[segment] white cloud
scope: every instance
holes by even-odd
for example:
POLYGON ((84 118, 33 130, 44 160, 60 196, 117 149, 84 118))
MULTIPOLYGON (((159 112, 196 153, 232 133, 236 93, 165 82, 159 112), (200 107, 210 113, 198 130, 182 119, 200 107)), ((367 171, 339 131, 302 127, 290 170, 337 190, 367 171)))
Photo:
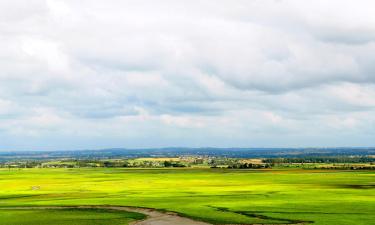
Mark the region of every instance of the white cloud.
POLYGON ((74 148, 124 146, 129 147, 179 145, 245 146, 348 145, 373 145, 375 109, 375 24, 374 3, 369 0, 354 1, 246 0, 233 1, 225 0, 194 1, 188 0, 159 0, 151 3, 145 0, 107 1, 42 0, 16 1, 5 0, 0 2, 0 138, 9 140, 3 148, 35 148, 45 146, 49 148, 74 148), (15 143, 20 137, 25 141, 22 146, 15 143))

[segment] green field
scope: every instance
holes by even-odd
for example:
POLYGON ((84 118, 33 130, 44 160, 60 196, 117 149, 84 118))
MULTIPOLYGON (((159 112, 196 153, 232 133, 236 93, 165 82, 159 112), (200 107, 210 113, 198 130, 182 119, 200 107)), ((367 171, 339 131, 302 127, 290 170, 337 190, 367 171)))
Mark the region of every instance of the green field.
POLYGON ((125 225, 132 221, 141 219, 146 218, 142 214, 112 210, 94 209, 58 209, 54 210, 50 209, 24 209, 20 210, 14 209, 2 209, 0 212, 0 225, 40 225, 44 224, 63 225, 106 225, 110 224, 125 225))
MULTIPOLYGON (((87 169, 0 169, 0 207, 39 206, 117 205, 146 207, 178 212, 183 215, 200 220, 220 224, 276 224, 311 223, 319 225, 330 224, 348 224, 364 225, 375 224, 375 173, 363 171, 311 170, 292 169, 288 170, 240 170, 218 169, 115 169, 104 168, 87 169)), ((89 224, 100 224, 100 218, 111 218, 115 220, 125 220, 105 224, 124 224, 138 215, 103 211, 97 215, 95 211, 85 210, 77 211, 64 209, 63 218, 79 217, 82 213, 87 214, 86 218, 97 218, 97 223, 89 224)), ((0 221, 11 221, 13 217, 6 209, 2 209, 0 215, 0 221)), ((57 210, 47 210, 44 215, 47 219, 54 218, 57 210)), ((42 214, 41 210, 30 211, 14 210, 13 214, 33 213, 42 214)), ((10 222, 0 224, 13 225, 22 225, 22 223, 10 222)), ((83 219, 81 224, 87 224, 83 219)), ((63 222, 54 224, 67 224, 63 222)))

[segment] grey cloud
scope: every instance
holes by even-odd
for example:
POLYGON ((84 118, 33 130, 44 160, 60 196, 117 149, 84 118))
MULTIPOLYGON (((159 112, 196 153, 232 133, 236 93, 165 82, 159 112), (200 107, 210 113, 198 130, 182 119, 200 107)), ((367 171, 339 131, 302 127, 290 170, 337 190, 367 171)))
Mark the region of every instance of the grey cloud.
POLYGON ((370 43, 375 41, 375 29, 359 29, 361 28, 353 29, 339 29, 332 27, 328 27, 323 30, 317 34, 319 39, 323 41, 340 44, 355 45, 362 45, 370 43))

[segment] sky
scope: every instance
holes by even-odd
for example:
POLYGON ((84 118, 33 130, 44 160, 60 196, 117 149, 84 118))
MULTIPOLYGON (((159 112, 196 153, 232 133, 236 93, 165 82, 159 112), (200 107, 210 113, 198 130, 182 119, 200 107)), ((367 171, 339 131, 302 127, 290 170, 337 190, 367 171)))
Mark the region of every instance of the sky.
POLYGON ((0 0, 0 150, 50 150, 93 149, 117 147, 134 148, 178 146, 195 147, 316 147, 341 146, 375 146, 375 1, 368 0, 153 0, 0 0))

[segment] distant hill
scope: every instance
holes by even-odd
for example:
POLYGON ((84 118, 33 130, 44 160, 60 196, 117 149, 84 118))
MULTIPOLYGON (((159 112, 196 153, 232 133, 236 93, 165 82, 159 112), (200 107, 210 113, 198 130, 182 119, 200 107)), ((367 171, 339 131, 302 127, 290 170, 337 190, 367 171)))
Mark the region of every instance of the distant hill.
POLYGON ((168 157, 191 156, 213 156, 239 158, 273 158, 280 157, 285 158, 300 157, 323 156, 364 156, 375 155, 375 147, 371 148, 361 148, 357 147, 349 148, 272 148, 193 148, 172 147, 168 148, 159 148, 137 149, 116 148, 97 150, 81 150, 59 151, 33 151, 11 152, 0 152, 0 161, 5 161, 21 159, 62 159, 66 158, 81 159, 91 159, 95 158, 99 159, 112 158, 126 158, 149 157, 168 157))

